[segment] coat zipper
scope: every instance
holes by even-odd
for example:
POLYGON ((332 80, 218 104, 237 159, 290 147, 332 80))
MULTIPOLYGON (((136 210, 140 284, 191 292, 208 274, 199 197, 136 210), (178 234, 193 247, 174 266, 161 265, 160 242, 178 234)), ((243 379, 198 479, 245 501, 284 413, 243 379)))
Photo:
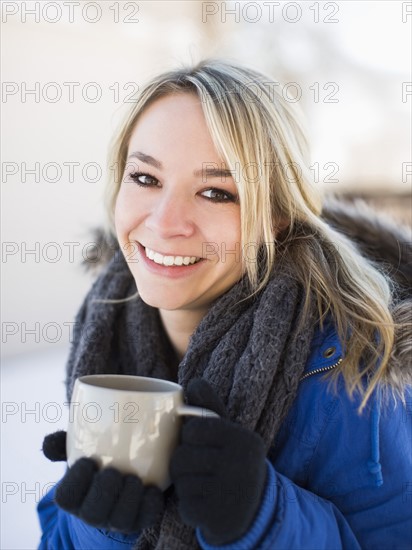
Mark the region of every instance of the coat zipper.
POLYGON ((319 368, 307 373, 301 377, 300 381, 301 381, 315 374, 328 371, 333 369, 342 363, 343 359, 344 358, 340 358, 335 364, 325 367, 319 368))

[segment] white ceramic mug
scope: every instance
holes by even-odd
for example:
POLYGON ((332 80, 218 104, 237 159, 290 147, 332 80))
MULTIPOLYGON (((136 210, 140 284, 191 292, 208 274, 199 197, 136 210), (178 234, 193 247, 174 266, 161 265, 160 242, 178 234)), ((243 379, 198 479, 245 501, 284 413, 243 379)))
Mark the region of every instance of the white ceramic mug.
POLYGON ((216 413, 203 408, 184 405, 183 396, 183 389, 179 384, 159 379, 138 376, 118 375, 89 375, 78 378, 75 383, 70 408, 69 426, 67 432, 67 459, 69 467, 81 457, 89 457, 95 459, 101 468, 112 466, 124 473, 130 473, 138 475, 146 485, 153 484, 164 490, 170 485, 169 464, 172 453, 177 445, 182 416, 219 417, 216 413))

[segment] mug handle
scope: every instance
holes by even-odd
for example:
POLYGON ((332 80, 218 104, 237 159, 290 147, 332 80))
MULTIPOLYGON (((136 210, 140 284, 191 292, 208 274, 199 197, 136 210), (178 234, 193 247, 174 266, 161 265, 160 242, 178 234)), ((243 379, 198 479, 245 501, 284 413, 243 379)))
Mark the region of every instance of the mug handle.
POLYGON ((176 408, 176 413, 177 411, 178 416, 182 416, 186 415, 207 418, 221 418, 218 414, 206 408, 198 407, 187 405, 181 405, 176 408))

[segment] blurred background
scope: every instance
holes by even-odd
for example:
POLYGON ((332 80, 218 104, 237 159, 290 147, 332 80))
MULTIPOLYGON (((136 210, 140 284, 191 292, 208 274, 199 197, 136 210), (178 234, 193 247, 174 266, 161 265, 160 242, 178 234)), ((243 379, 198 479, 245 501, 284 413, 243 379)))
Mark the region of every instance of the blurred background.
POLYGON ((80 263, 90 255, 91 229, 103 223, 102 194, 107 173, 106 158, 108 143, 120 117, 133 101, 133 96, 148 78, 166 69, 197 62, 206 57, 220 57, 237 61, 268 73, 288 101, 297 102, 305 114, 312 148, 312 179, 327 192, 337 192, 348 198, 361 197, 388 211, 400 222, 411 224, 411 189, 412 175, 410 130, 412 97, 411 46, 412 3, 396 1, 299 2, 105 1, 58 2, 2 1, 1 51, 2 223, 2 503, 1 549, 35 549, 40 535, 35 512, 36 503, 63 471, 63 466, 47 463, 39 451, 44 434, 66 426, 67 418, 63 380, 74 316, 93 279, 93 273, 86 273, 80 263))

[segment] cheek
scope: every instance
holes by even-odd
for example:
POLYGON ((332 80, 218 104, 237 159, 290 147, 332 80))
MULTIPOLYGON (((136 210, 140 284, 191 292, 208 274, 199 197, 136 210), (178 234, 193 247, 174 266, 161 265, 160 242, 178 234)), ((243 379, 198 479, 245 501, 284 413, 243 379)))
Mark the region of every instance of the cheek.
POLYGON ((232 261, 236 263, 240 261, 241 255, 241 233, 239 216, 232 214, 234 213, 229 213, 224 218, 220 218, 214 225, 213 230, 213 237, 210 232, 209 235, 213 238, 209 238, 218 246, 216 248, 220 261, 224 261, 225 264, 232 263, 232 261))
POLYGON ((116 199, 114 211, 114 220, 115 224, 116 232, 119 233, 119 231, 122 226, 122 221, 124 220, 122 199, 121 192, 120 190, 119 192, 116 199))
POLYGON ((116 231, 119 241, 127 240, 127 236, 129 232, 133 226, 133 208, 130 207, 131 201, 127 199, 127 194, 121 189, 118 194, 115 205, 114 218, 116 231))
POLYGON ((219 228, 219 234, 222 240, 229 244, 240 246, 241 242, 241 235, 240 216, 236 213, 231 213, 231 215, 228 215, 220 225, 219 228))
POLYGON ((121 187, 118 194, 115 205, 114 217, 116 230, 119 236, 129 233, 139 222, 140 212, 138 206, 139 203, 133 193, 121 187))

